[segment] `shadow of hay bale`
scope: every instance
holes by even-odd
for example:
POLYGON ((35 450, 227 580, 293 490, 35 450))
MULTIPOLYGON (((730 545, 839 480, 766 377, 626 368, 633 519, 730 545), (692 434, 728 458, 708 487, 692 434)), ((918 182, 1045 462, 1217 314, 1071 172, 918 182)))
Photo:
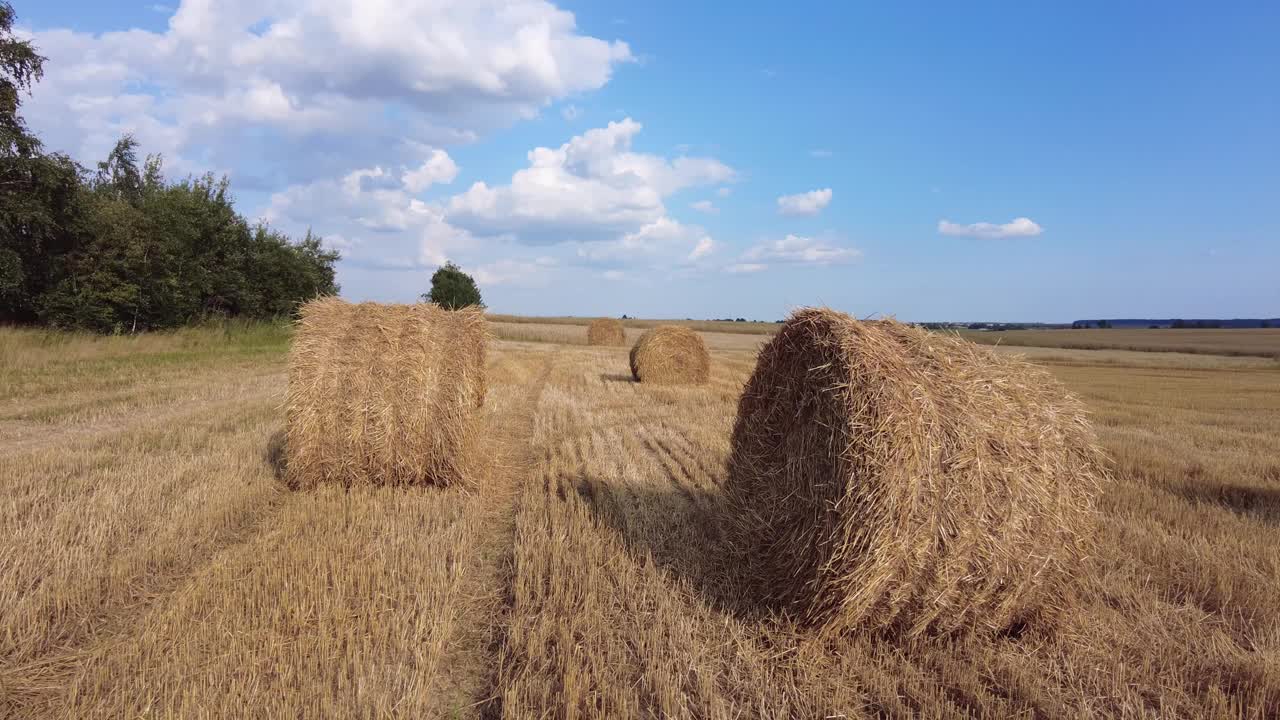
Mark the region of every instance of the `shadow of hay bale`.
POLYGON ((631 374, 623 373, 601 373, 599 377, 603 382, 617 382, 630 384, 638 382, 631 374))
POLYGON ((1202 502, 1214 505, 1243 516, 1274 526, 1280 527, 1280 488, 1252 486, 1239 483, 1218 481, 1201 480, 1170 488, 1173 493, 1193 503, 1202 502))
POLYGON ((283 482, 285 477, 287 466, 287 433, 282 429, 272 433, 268 440, 264 454, 264 459, 272 469, 276 480, 283 482))
POLYGON ((762 620, 768 614, 747 591, 747 579, 740 571, 742 563, 723 533, 724 496, 720 491, 693 487, 682 481, 674 482, 668 487, 614 483, 587 475, 572 476, 562 475, 556 480, 555 493, 561 501, 583 502, 599 526, 614 531, 636 564, 643 564, 649 559, 673 581, 687 585, 707 607, 743 620, 762 620))

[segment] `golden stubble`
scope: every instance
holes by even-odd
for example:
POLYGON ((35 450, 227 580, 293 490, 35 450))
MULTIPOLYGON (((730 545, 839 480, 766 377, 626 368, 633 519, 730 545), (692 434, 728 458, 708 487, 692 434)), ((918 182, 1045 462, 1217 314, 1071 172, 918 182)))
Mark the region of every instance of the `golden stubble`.
POLYGON ((28 359, 0 370, 0 608, 0 716, 25 717, 920 717, 1273 717, 1280 711, 1280 376, 1268 367, 1076 350, 1032 356, 1085 402, 1116 475, 1098 498, 1099 522, 1081 597, 1062 612, 1054 629, 1030 626, 994 636, 909 640, 867 631, 820 637, 756 602, 725 533, 723 485, 736 406, 761 338, 708 335, 712 369, 706 386, 652 387, 631 381, 626 350, 503 340, 491 345, 477 491, 458 487, 285 489, 279 479, 285 368, 283 351, 188 354, 172 340, 106 360, 76 344, 65 363, 13 345, 5 352, 28 359))

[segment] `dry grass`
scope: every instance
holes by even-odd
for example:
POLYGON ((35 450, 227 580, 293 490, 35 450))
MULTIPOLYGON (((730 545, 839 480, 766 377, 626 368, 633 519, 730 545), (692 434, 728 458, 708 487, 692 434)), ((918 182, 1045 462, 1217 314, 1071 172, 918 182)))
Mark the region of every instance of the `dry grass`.
POLYGON ((548 449, 536 472, 543 483, 525 488, 518 507, 514 607, 504 658, 503 707, 508 716, 824 717, 829 716, 1268 717, 1280 709, 1280 549, 1280 474, 1273 459, 1280 450, 1280 373, 1081 367, 1051 368, 1095 405, 1104 444, 1118 460, 1120 476, 1101 496, 1096 569, 1084 598, 1064 611, 1056 633, 1036 627, 989 639, 893 642, 869 634, 817 639, 742 599, 750 596, 721 529, 725 503, 721 490, 737 391, 750 368, 749 355, 719 356, 708 387, 651 388, 598 373, 616 354, 574 349, 557 363, 540 409, 535 444, 548 449), (1125 439, 1129 432, 1163 438, 1157 448, 1137 447, 1125 439), (1207 422, 1229 425, 1207 443, 1197 441, 1207 422))
POLYGON ((321 484, 445 485, 464 482, 475 409, 483 404, 485 391, 484 362, 488 338, 483 315, 479 310, 450 311, 430 304, 387 305, 372 303, 351 304, 337 298, 323 298, 304 304, 290 355, 287 401, 287 482, 293 488, 311 488, 321 484))
POLYGON ((1137 370, 1164 369, 1236 370, 1278 370, 1280 366, 1272 359, 1253 356, 1227 356, 1170 352, 1119 350, 1108 350, 1104 351, 1045 347, 996 345, 990 347, 992 351, 1002 354, 1020 356, 1037 363, 1058 366, 1072 365, 1082 367, 1102 366, 1137 370))
POLYGON ((958 339, 939 336, 889 320, 861 322, 829 309, 805 309, 794 314, 761 353, 738 407, 726 486, 730 535, 744 552, 758 597, 830 632, 893 628, 903 635, 1005 628, 1056 615, 1072 594, 1094 531, 1094 501, 1104 478, 1104 460, 1080 404, 1043 370, 958 339))
POLYGON ((587 344, 599 346, 621 346, 626 344, 625 328, 619 320, 608 318, 600 318, 591 321, 587 327, 587 344))
MULTIPOLYGON (((494 336, 500 339, 526 343, 549 343, 561 345, 586 345, 586 338, 580 325, 561 323, 557 324, 489 322, 494 336)), ((710 350, 734 350, 756 352, 770 337, 760 334, 698 331, 710 350)), ((627 327, 625 331, 626 343, 633 344, 645 333, 645 329, 627 327)))
POLYGON ((965 338, 979 343, 1021 346, 1055 347, 1094 350, 1122 350, 1156 352, 1171 352, 1228 356, 1251 356, 1275 359, 1280 359, 1280 329, 1122 329, 1028 330, 993 332, 965 331, 960 333, 965 338))
MULTIPOLYGON (((1082 330, 1028 330, 995 332, 979 331, 958 331, 963 338, 982 344, 1093 350, 1118 350, 1265 358, 1269 360, 1280 360, 1280 329, 1086 329, 1082 330)), ((591 319, 579 317, 541 317, 489 314, 489 319, 513 335, 509 339, 536 339, 539 334, 548 341, 576 344, 567 328, 587 325, 591 319), (555 327, 566 329, 558 339, 552 340, 550 334, 555 327), (519 330, 520 325, 538 326, 538 330, 519 330), (520 332, 527 332, 535 338, 514 337, 520 332)), ((630 318, 621 322, 629 331, 642 330, 669 324, 681 325, 706 334, 712 333, 769 336, 779 331, 779 323, 641 319, 630 318)))
MULTIPOLYGON (((238 367, 190 365, 177 385, 201 384, 204 395, 186 395, 123 423, 45 427, 44 441, 28 445, 10 444, 10 427, 0 439, 0 607, 0 717, 438 717, 465 714, 492 691, 488 648, 498 641, 505 583, 502 558, 510 553, 512 492, 531 463, 527 441, 544 355, 536 347, 488 363, 493 387, 481 417, 492 456, 475 471, 483 474, 484 494, 455 488, 324 488, 308 493, 285 492, 279 480, 285 375, 282 347, 246 381, 238 367)), ((152 382, 122 373, 117 391, 139 398, 164 390, 170 381, 152 382)), ((21 418, 29 398, 4 396, 0 408, 21 418)))
MULTIPOLYGON (((1089 406, 1103 446, 1116 459, 1116 480, 1101 494, 1091 592, 1064 612, 1055 633, 1035 628, 995 637, 894 641, 868 633, 820 639, 744 600, 745 580, 732 564, 722 529, 725 470, 737 400, 754 363, 754 351, 707 338, 716 360, 705 386, 657 387, 633 382, 625 372, 626 349, 498 342, 488 358, 489 393, 480 418, 493 458, 482 469, 484 494, 451 487, 321 489, 303 494, 282 491, 268 450, 283 426, 284 344, 192 352, 174 348, 108 359, 77 345, 76 358, 0 366, 0 616, 0 717, 699 717, 1276 717, 1280 704, 1280 371, 1202 356, 1179 366, 1159 355, 1074 351, 1038 358, 1089 406), (63 401, 82 410, 32 417, 63 401)), ((3 335, 4 352, 30 357, 42 351, 3 335)))
MULTIPOLYGON (((495 337, 500 339, 521 342, 551 343, 569 345, 584 345, 588 342, 582 326, 574 324, 517 323, 501 321, 495 322, 491 320, 490 325, 495 337)), ((632 335, 638 337, 640 331, 627 331, 628 338, 632 335)))
POLYGON ((704 341, 697 332, 681 326, 670 325, 657 327, 647 331, 637 340, 630 350, 629 363, 632 375, 638 381, 653 384, 701 384, 706 382, 710 372, 710 357, 704 341))

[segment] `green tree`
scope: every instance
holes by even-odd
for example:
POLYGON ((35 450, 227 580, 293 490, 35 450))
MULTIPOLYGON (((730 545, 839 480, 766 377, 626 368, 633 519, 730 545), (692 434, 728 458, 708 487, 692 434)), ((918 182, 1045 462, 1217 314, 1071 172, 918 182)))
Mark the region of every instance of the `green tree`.
POLYGON ((483 306, 480 292, 473 278, 452 262, 447 263, 435 271, 431 279, 431 290, 422 296, 423 299, 451 310, 469 306, 483 306))
POLYGON ((8 1, 0 0, 0 320, 28 322, 36 319, 36 298, 55 280, 59 272, 58 259, 73 242, 70 231, 78 214, 79 169, 66 155, 44 155, 40 141, 29 132, 19 112, 22 96, 42 77, 44 60, 29 41, 19 39, 11 32, 16 14, 8 1))
POLYGON ((316 296, 337 294, 334 265, 339 258, 337 251, 323 249, 321 238, 308 231, 304 239, 293 244, 288 237, 259 224, 253 230, 245 272, 249 290, 241 302, 244 313, 256 317, 275 317, 293 314, 301 303, 316 296))
POLYGON ((0 151, 7 155, 20 155, 27 156, 38 154, 40 150, 40 142, 27 131, 25 124, 18 112, 21 93, 28 92, 42 77, 45 58, 39 55, 30 41, 20 40, 11 31, 16 16, 12 5, 6 0, 0 0, 0 151))
MULTIPOLYGON (((99 189, 113 192, 116 196, 134 203, 140 203, 144 189, 143 172, 138 168, 137 151, 138 143, 131 134, 126 134, 119 139, 106 159, 99 163, 95 184, 99 189)), ((159 185, 160 158, 147 157, 147 174, 150 181, 159 185)))
POLYGON ((39 140, 28 131, 19 113, 21 97, 41 78, 45 59, 12 32, 15 11, 7 0, 0 0, 0 321, 34 323, 107 332, 130 332, 178 326, 212 316, 263 319, 292 313, 299 303, 315 296, 337 293, 334 268, 339 256, 310 233, 299 243, 264 226, 253 227, 234 210, 227 179, 207 175, 174 183, 165 182, 160 156, 148 156, 139 167, 139 145, 129 134, 121 138, 94 174, 87 172, 64 155, 44 154, 39 140))
POLYGON ((334 268, 339 253, 323 249, 321 238, 310 233, 298 244, 264 225, 252 226, 234 210, 227 180, 208 175, 175 183, 164 181, 161 158, 151 155, 139 170, 135 143, 126 136, 81 191, 84 216, 77 221, 76 244, 61 260, 62 278, 38 299, 39 318, 49 325, 109 332, 131 332, 172 327, 216 317, 270 318, 291 314, 301 302, 316 296, 337 293, 334 268))

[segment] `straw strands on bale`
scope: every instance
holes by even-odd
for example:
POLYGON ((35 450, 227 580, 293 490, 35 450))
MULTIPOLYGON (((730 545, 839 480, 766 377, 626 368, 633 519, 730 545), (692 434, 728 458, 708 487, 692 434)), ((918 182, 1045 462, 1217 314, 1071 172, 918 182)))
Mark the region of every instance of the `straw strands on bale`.
POLYGON ((587 328, 588 345, 620 346, 626 343, 624 326, 619 320, 608 318, 600 318, 591 321, 587 328))
POLYGON ((645 383, 662 384, 702 384, 708 380, 710 371, 710 357, 704 342, 698 333, 686 327, 675 325, 662 325, 646 331, 637 341, 630 351, 630 365, 634 379, 645 383))
POLYGON ((1071 598, 1071 582, 1088 550, 1095 498, 1105 477, 1105 461, 1080 403, 1046 373, 1018 359, 1004 357, 956 337, 933 334, 892 321, 861 322, 827 309, 804 309, 794 314, 762 351, 739 404, 725 489, 730 510, 729 535, 742 553, 761 600, 827 632, 871 627, 910 636, 974 629, 1006 629, 1017 624, 1050 618, 1071 598))
POLYGON ((488 336, 484 316, 478 308, 450 311, 431 304, 391 305, 372 303, 351 304, 336 298, 323 298, 304 304, 289 357, 289 379, 286 403, 287 437, 286 484, 301 489, 324 483, 409 485, 420 484, 446 485, 465 481, 466 451, 477 410, 483 403, 485 391, 485 352, 488 336))

